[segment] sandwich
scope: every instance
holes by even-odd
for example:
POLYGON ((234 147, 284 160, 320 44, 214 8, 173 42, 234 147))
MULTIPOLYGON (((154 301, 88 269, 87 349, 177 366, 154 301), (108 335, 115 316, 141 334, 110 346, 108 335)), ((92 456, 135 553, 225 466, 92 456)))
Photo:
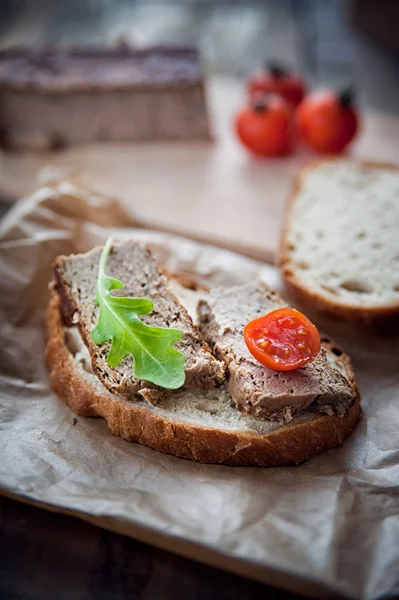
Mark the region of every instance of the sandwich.
POLYGON ((233 288, 191 291, 199 299, 196 314, 191 316, 185 306, 183 284, 187 286, 187 279, 173 280, 160 268, 148 248, 140 242, 114 243, 109 239, 103 248, 96 248, 84 254, 57 257, 54 263, 54 277, 48 311, 46 356, 52 388, 78 416, 103 416, 114 434, 165 453, 202 462, 246 466, 279 466, 299 463, 322 451, 338 446, 353 430, 360 417, 359 395, 350 359, 333 341, 319 333, 306 317, 293 309, 263 283, 257 282, 233 288))

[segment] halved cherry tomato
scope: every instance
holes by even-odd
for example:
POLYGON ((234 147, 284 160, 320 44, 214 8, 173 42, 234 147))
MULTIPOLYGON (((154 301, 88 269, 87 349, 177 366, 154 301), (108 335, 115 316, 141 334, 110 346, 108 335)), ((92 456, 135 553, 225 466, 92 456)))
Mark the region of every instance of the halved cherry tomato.
POLYGON ((358 128, 358 118, 356 110, 353 105, 353 90, 346 90, 340 94, 330 91, 323 91, 315 92, 306 97, 297 108, 295 112, 295 118, 301 138, 306 145, 315 151, 321 153, 341 153, 355 136, 358 128))
POLYGON ((321 344, 319 332, 313 323, 303 314, 296 309, 286 308, 280 308, 250 322, 244 327, 244 339, 250 352, 260 363, 269 368, 280 371, 288 371, 296 369, 312 361, 319 353, 321 344))
POLYGON ((260 92, 267 93, 274 93, 279 95, 285 99, 293 108, 299 104, 305 95, 305 84, 303 78, 290 72, 278 65, 270 64, 266 64, 264 68, 255 73, 248 81, 248 90, 250 95, 260 92))
POLYGON ((287 154, 292 148, 293 137, 292 118, 291 112, 286 102, 278 96, 274 95, 266 96, 259 94, 250 101, 249 105, 244 107, 236 116, 235 124, 236 132, 242 144, 253 153, 260 156, 277 156, 287 154))

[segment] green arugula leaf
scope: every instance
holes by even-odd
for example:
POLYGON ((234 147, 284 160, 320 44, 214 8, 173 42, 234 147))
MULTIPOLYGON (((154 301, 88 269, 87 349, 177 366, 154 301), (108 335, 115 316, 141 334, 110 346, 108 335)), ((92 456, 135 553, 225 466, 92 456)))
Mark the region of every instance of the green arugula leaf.
POLYGON ((146 325, 138 317, 147 314, 153 310, 153 302, 145 298, 123 297, 111 295, 112 290, 124 288, 122 282, 105 274, 106 263, 112 246, 112 238, 108 238, 100 258, 95 301, 100 310, 98 321, 91 333, 91 339, 97 346, 111 340, 111 346, 107 358, 108 365, 117 367, 125 357, 131 355, 133 359, 135 378, 146 380, 167 389, 175 389, 181 387, 185 380, 184 364, 185 360, 183 353, 171 347, 173 343, 181 339, 182 333, 177 329, 154 327, 146 325))

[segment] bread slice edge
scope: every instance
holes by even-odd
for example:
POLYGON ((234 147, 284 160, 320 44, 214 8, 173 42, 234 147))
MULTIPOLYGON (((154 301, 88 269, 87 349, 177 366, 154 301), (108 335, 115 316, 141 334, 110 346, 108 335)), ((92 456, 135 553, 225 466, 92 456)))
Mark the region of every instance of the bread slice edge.
MULTIPOLYGON (((143 403, 136 403, 110 393, 99 383, 95 385, 92 376, 85 372, 69 350, 65 341, 65 331, 59 308, 59 299, 55 294, 50 301, 47 314, 47 333, 46 360, 49 370, 51 387, 69 406, 79 416, 100 416, 105 418, 112 433, 130 441, 134 441, 158 451, 205 463, 215 463, 238 466, 281 466, 301 463, 316 454, 339 445, 349 436, 360 418, 359 396, 346 417, 316 414, 310 421, 289 424, 264 435, 216 428, 175 420, 157 411, 157 407, 150 407, 143 403)), ((355 388, 353 372, 349 360, 346 364, 348 379, 355 388)))

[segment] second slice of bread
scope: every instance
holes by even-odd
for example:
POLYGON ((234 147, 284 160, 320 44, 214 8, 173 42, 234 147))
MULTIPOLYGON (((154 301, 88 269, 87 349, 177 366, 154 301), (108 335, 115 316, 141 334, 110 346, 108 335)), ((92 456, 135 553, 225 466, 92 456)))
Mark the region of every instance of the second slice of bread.
POLYGON ((380 317, 399 315, 399 170, 396 166, 376 163, 358 163, 347 160, 324 160, 313 163, 302 171, 296 180, 284 227, 280 251, 280 263, 285 283, 302 301, 313 307, 348 318, 371 320, 380 317))

